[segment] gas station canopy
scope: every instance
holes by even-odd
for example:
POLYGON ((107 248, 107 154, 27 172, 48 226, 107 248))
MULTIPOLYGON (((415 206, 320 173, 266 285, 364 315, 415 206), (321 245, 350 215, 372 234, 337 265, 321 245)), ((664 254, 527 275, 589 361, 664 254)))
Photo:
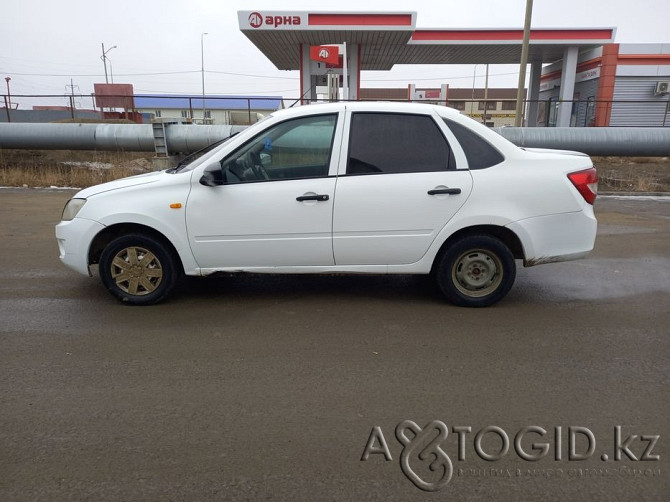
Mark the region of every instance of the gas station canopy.
MULTIPOLYGON (((396 64, 520 64, 524 29, 416 29, 416 12, 358 12, 354 13, 290 11, 238 11, 239 28, 259 50, 280 70, 300 70, 300 100, 310 102, 317 100, 317 89, 326 79, 343 77, 343 99, 360 99, 361 70, 389 70, 396 64), (345 53, 342 65, 325 64, 325 59, 314 58, 310 52, 311 46, 320 46, 327 55, 327 47, 342 44, 345 53)), ((571 107, 579 53, 613 43, 616 28, 535 28, 530 31, 528 63, 531 67, 527 112, 529 125, 535 125, 542 64, 563 60, 558 125, 569 125, 571 107)), ((447 91, 443 90, 439 99, 447 104, 447 91)))
MULTIPOLYGON (((416 12, 370 12, 348 13, 335 12, 239 11, 238 16, 240 29, 279 70, 301 70, 301 46, 347 43, 360 48, 359 70, 389 70, 396 64, 519 64, 524 29, 416 29, 416 12)), ((615 28, 540 28, 531 30, 528 63, 547 63, 562 59, 566 48, 578 46, 580 51, 601 46, 614 40, 615 28)))

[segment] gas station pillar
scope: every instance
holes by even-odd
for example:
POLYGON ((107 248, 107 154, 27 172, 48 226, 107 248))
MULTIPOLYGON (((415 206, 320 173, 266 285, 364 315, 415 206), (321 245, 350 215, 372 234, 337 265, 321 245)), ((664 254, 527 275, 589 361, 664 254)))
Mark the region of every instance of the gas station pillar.
POLYGON ((556 127, 569 127, 572 113, 574 91, 578 53, 578 46, 572 46, 565 49, 564 54, 559 95, 559 104, 556 127))
POLYGON ((537 127, 538 111, 541 74, 542 70, 542 61, 531 63, 530 77, 529 81, 528 102, 526 108, 527 111, 526 122, 527 127, 537 127))
POLYGON ((356 44, 347 45, 347 52, 349 64, 348 66, 349 84, 349 100, 359 100, 360 78, 360 45, 356 44))
POLYGON ((300 89, 301 97, 300 95, 301 104, 309 104, 317 99, 316 85, 312 77, 310 53, 310 46, 302 43, 300 46, 301 55, 300 66, 300 89))

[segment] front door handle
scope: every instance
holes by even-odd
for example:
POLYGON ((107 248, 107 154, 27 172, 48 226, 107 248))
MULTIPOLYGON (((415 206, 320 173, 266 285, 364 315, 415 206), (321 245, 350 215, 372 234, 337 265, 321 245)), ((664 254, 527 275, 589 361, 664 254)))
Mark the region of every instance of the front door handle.
POLYGON ((316 194, 314 195, 305 195, 297 197, 296 200, 300 202, 304 201, 308 201, 312 200, 317 201, 328 201, 329 199, 329 195, 325 194, 316 194))
POLYGON ((458 188, 444 188, 442 189, 433 189, 426 192, 430 195, 447 194, 451 195, 460 194, 462 189, 458 188))

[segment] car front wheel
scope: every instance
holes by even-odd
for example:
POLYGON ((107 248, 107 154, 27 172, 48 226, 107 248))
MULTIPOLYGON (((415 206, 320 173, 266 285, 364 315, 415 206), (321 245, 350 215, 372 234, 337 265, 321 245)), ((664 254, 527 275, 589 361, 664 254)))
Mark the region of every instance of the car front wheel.
POLYGON ((485 235, 474 235, 463 238, 451 245, 441 257, 436 270, 436 278, 438 286, 447 299, 455 305, 469 307, 484 307, 492 305, 502 299, 510 290, 514 282, 516 271, 516 267, 513 255, 506 245, 496 238, 485 235))
POLYGON ((177 277, 175 261, 170 252, 159 241, 147 236, 134 234, 119 237, 110 242, 104 249, 100 257, 99 270, 102 282, 113 296, 125 303, 135 305, 147 305, 154 304, 165 298, 172 289, 177 277))

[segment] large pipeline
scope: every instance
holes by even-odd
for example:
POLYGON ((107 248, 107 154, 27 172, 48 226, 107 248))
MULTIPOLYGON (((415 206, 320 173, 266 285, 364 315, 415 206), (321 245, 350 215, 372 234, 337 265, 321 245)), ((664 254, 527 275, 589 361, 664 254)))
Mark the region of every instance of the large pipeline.
POLYGON ((558 149, 577 151, 596 156, 670 156, 670 127, 660 128, 607 127, 593 128, 564 127, 554 128, 536 127, 532 128, 501 127, 493 129, 519 147, 558 149))
MULTIPOLYGON (((43 123, 0 123, 0 148, 27 149, 95 150, 145 151, 155 152, 154 136, 151 125, 129 124, 65 124, 43 123)), ((166 128, 167 143, 169 153, 190 153, 242 130, 247 126, 215 125, 210 126, 169 124, 166 128)))
MULTIPOLYGON (((518 146, 570 150, 601 156, 670 156, 670 128, 528 128, 502 127, 494 130, 518 146)), ((115 150, 155 152, 152 125, 114 124, 70 124, 0 123, 0 148, 35 149, 115 150)), ((168 153, 189 153, 244 129, 247 126, 213 125, 191 125, 169 124, 166 129, 168 153)))

